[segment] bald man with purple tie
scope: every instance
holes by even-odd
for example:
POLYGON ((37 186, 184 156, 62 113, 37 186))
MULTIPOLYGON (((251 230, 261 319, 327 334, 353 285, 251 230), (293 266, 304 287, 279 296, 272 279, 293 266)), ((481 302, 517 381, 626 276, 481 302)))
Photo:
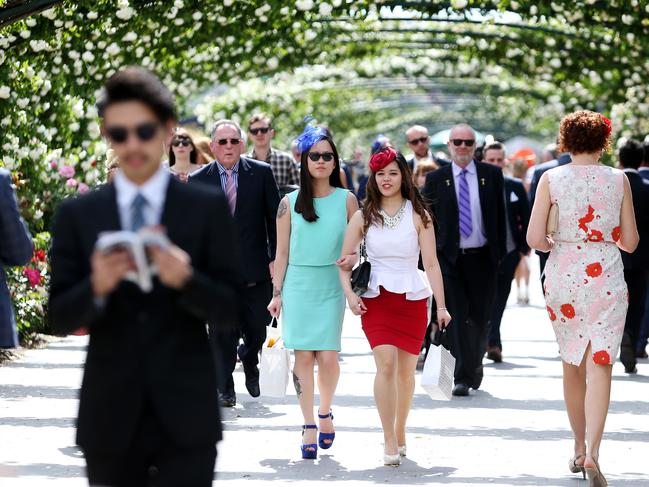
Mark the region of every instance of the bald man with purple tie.
POLYGON ((476 144, 475 131, 468 125, 462 123, 452 128, 447 146, 454 162, 428 174, 423 193, 432 210, 436 229, 438 258, 443 272, 446 300, 449 312, 453 318, 450 325, 452 340, 451 352, 456 357, 455 384, 453 394, 457 396, 468 396, 471 388, 478 389, 482 383, 483 373, 482 362, 486 349, 490 315, 494 299, 498 264, 506 254, 506 221, 503 194, 503 175, 499 168, 473 161, 476 144))

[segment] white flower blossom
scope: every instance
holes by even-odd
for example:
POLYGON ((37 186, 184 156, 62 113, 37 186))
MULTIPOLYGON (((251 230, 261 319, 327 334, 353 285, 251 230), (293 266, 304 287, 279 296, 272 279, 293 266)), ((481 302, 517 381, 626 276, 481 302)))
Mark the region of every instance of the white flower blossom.
POLYGON ((117 10, 115 14, 118 19, 126 21, 129 20, 135 15, 135 10, 131 7, 130 6, 117 10))
POLYGON ((121 49, 120 48, 115 42, 112 43, 106 47, 105 52, 112 56, 115 56, 120 53, 121 49))
POLYGON ((329 4, 325 2, 320 4, 319 5, 319 14, 323 16, 330 16, 332 12, 333 8, 333 7, 329 4))
POLYGON ((0 99, 7 99, 10 97, 11 91, 9 87, 7 86, 1 86, 0 89, 0 99))
POLYGON ((200 11, 197 11, 193 13, 192 18, 195 22, 196 21, 202 20, 201 19, 203 15, 200 11))
POLYGON ((128 32, 122 39, 122 41, 127 42, 132 42, 136 41, 138 37, 136 33, 131 31, 132 32, 128 32))
POLYGON ((452 8, 459 10, 460 9, 464 9, 468 4, 468 0, 451 0, 451 4, 452 8))
POLYGON ((95 56, 89 51, 87 51, 83 53, 82 58, 86 63, 90 63, 94 61, 95 60, 95 56))
POLYGON ((27 98, 19 98, 16 102, 17 106, 22 109, 26 108, 29 104, 29 101, 31 101, 27 98))
POLYGON ((25 22, 28 27, 32 27, 36 26, 37 22, 35 19, 30 17, 31 18, 27 18, 25 22))
POLYGON ((223 5, 226 7, 231 7, 234 2, 234 0, 223 0, 223 5))
POLYGON ((56 9, 53 7, 41 12, 41 14, 42 16, 50 20, 54 20, 56 17, 56 9))
POLYGON ((26 30, 28 29, 22 31, 18 34, 24 39, 28 39, 31 35, 31 34, 30 30, 26 30))
POLYGON ((304 11, 308 11, 312 9, 314 5, 314 4, 313 0, 297 0, 295 3, 296 7, 300 10, 304 11))
POLYGON ((94 11, 89 11, 87 14, 87 18, 90 20, 96 20, 98 17, 98 13, 94 11))

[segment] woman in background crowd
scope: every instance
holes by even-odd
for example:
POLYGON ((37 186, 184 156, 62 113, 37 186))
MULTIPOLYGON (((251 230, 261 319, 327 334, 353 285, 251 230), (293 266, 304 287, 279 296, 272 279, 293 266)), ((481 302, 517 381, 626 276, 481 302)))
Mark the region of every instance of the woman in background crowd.
POLYGON ((179 128, 174 134, 171 140, 168 157, 170 171, 179 181, 187 182, 189 174, 200 168, 200 164, 197 162, 198 156, 198 151, 191 136, 186 130, 179 128))

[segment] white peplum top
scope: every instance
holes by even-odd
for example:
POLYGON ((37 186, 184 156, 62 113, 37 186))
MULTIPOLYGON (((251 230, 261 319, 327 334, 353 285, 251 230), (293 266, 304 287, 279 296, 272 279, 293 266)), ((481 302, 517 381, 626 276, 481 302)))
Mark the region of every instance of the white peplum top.
POLYGON ((413 209, 411 201, 406 200, 404 215, 401 220, 395 228, 390 228, 373 224, 368 229, 366 237, 366 248, 371 267, 370 279, 368 289, 361 297, 372 298, 380 296, 380 286, 393 293, 406 295, 406 299, 412 301, 426 299, 432 295, 430 285, 424 272, 418 269, 420 250, 417 231, 413 219, 413 209))

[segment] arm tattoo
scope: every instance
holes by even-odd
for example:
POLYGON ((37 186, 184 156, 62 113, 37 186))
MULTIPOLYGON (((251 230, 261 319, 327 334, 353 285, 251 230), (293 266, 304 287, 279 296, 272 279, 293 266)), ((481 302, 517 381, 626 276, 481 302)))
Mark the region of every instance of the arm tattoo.
POLYGON ((301 386, 298 378, 294 371, 293 372, 293 379, 294 385, 298 398, 301 396, 302 392, 301 386))
POLYGON ((282 200, 279 205, 278 210, 277 217, 278 219, 283 217, 287 212, 288 208, 288 206, 284 200, 282 200))
POLYGON ((281 289, 277 288, 278 287, 273 286, 273 297, 276 297, 281 296, 281 289))

